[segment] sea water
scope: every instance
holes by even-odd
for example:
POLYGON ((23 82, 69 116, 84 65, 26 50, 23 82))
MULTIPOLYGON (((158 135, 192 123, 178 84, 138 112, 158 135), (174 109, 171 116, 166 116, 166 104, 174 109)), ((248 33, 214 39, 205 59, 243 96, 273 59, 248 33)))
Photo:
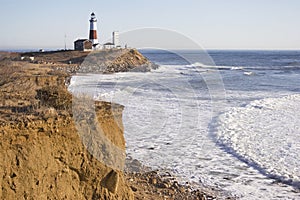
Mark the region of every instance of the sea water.
POLYGON ((175 52, 156 50, 143 50, 143 54, 152 61, 160 65, 158 69, 145 73, 131 72, 103 75, 99 74, 77 75, 72 78, 70 90, 83 92, 96 99, 114 102, 124 105, 123 121, 125 132, 127 155, 139 160, 144 164, 155 168, 169 170, 182 179, 215 187, 221 188, 243 199, 300 199, 300 157, 300 51, 209 51, 208 53, 214 64, 201 60, 192 63, 182 58, 182 54, 191 57, 201 56, 204 52, 190 51, 175 52))

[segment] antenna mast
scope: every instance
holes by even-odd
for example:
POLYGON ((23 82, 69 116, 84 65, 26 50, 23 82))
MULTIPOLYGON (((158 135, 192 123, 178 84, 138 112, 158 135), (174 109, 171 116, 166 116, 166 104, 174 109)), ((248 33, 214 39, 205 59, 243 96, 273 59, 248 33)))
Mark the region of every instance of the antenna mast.
POLYGON ((66 41, 67 35, 65 33, 64 38, 64 49, 67 50, 66 45, 66 41))

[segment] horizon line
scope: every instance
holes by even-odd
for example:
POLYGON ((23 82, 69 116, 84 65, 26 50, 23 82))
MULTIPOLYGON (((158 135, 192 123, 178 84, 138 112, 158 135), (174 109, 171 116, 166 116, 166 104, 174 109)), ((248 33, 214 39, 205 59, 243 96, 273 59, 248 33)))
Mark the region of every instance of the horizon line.
MULTIPOLYGON (((174 51, 183 50, 197 50, 212 51, 216 50, 225 51, 300 51, 300 47, 298 48, 202 48, 204 49, 198 48, 137 48, 135 49, 144 50, 176 50, 174 51)), ((47 51, 52 51, 71 50, 75 50, 72 48, 68 48, 66 49, 62 47, 48 47, 44 48, 36 47, 7 47, 1 48, 0 46, 0 51, 4 52, 6 51, 10 52, 19 51, 37 51, 41 49, 43 49, 47 51)), ((132 48, 136 48, 134 47, 129 47, 132 48)))

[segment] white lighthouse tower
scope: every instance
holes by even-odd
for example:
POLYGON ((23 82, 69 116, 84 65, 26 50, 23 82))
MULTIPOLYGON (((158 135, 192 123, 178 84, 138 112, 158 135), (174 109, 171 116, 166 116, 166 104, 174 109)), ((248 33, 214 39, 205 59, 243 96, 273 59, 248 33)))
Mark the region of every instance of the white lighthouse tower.
POLYGON ((90 22, 90 27, 89 40, 91 41, 94 48, 99 44, 97 34, 97 21, 96 17, 94 13, 91 14, 91 19, 89 20, 90 22))

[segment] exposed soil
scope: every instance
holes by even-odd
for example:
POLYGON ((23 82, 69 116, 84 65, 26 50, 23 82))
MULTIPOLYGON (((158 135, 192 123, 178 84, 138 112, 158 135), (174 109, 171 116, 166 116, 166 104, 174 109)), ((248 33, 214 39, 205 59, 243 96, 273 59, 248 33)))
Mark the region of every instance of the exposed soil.
MULTIPOLYGON (((0 155, 2 160, 0 164, 0 199, 133 199, 133 194, 131 190, 126 184, 122 171, 108 166, 104 163, 100 162, 86 150, 77 131, 72 114, 72 96, 67 90, 65 83, 68 74, 56 71, 41 65, 26 62, 3 60, 0 65, 1 82, 0 87, 0 155)), ((125 144, 122 127, 117 126, 115 121, 119 116, 112 116, 111 109, 112 104, 104 102, 94 102, 98 112, 102 114, 97 119, 103 128, 104 134, 108 135, 111 142, 125 152, 125 144)))

